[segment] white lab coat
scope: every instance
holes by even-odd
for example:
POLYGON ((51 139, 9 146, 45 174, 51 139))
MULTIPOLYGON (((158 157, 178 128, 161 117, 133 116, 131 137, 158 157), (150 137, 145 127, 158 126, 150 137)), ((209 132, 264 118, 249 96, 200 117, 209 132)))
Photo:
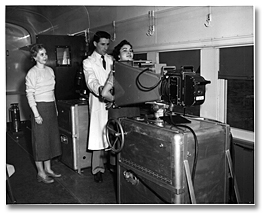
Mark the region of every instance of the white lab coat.
POLYGON ((106 139, 105 127, 108 120, 108 110, 106 110, 105 103, 100 101, 98 97, 99 93, 97 92, 99 87, 104 85, 109 75, 111 68, 113 64, 113 60, 112 57, 106 54, 105 56, 106 66, 106 71, 102 65, 101 55, 94 51, 91 56, 87 56, 89 57, 83 61, 83 66, 85 77, 86 83, 90 91, 89 100, 89 110, 90 122, 88 144, 88 150, 100 150, 104 149, 108 147, 108 143, 106 139))

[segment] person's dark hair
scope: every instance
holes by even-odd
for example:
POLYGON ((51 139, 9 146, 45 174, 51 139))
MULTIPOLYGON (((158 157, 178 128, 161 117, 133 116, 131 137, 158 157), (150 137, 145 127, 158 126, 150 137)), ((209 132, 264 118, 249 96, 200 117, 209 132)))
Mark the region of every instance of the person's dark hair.
POLYGON ((120 52, 121 48, 125 45, 130 45, 131 49, 133 46, 126 40, 122 40, 118 45, 114 47, 112 54, 112 55, 117 62, 119 59, 120 52))
POLYGON ((104 31, 99 31, 97 32, 96 32, 93 38, 93 41, 98 43, 101 38, 111 39, 109 38, 111 38, 110 34, 104 31))
POLYGON ((30 52, 31 59, 34 60, 34 57, 36 57, 39 51, 39 50, 44 49, 46 48, 41 44, 35 44, 35 45, 31 47, 30 52))
POLYGON ((94 35, 90 40, 90 42, 88 48, 88 52, 87 54, 88 56, 92 54, 94 51, 95 50, 94 41, 98 43, 101 38, 109 39, 111 38, 110 34, 104 31, 97 31, 94 35))

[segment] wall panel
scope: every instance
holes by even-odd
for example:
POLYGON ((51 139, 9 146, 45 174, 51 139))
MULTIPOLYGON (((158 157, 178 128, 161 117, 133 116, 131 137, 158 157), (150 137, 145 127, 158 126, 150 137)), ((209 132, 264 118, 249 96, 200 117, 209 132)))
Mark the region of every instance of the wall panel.
MULTIPOLYGON (((112 47, 123 39, 129 40, 134 46, 135 51, 142 52, 187 49, 195 48, 214 47, 249 44, 254 43, 253 16, 253 7, 249 6, 240 7, 232 6, 217 6, 209 8, 205 6, 197 7, 176 7, 166 8, 162 10, 155 11, 155 32, 153 36, 147 36, 148 26, 149 24, 148 13, 146 13, 137 17, 116 22, 116 41, 112 43, 112 47), (209 28, 205 26, 206 17, 210 11, 212 16, 209 28)), ((109 31, 111 33, 113 32, 112 23, 91 29, 91 33, 100 29, 109 31)), ((140 10, 137 6, 134 10, 140 10)), ((118 8, 119 14, 122 9, 118 8)))

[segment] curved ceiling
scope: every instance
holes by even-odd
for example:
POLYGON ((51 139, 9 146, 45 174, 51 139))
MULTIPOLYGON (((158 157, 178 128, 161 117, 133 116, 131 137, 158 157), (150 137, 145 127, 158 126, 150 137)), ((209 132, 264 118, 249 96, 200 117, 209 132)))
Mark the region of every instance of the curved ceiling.
POLYGON ((151 10, 157 11, 172 8, 168 6, 63 6, 65 5, 57 6, 48 6, 6 6, 6 23, 18 25, 26 29, 30 34, 33 41, 36 34, 50 34, 54 35, 72 34, 100 26, 106 25, 115 21, 119 21, 143 15, 148 16, 148 12, 151 10))
POLYGON ((32 38, 36 35, 41 34, 60 34, 75 33, 76 31, 80 31, 89 27, 89 19, 88 12, 84 6, 6 6, 6 23, 14 24, 22 27, 26 29, 31 34, 32 38))

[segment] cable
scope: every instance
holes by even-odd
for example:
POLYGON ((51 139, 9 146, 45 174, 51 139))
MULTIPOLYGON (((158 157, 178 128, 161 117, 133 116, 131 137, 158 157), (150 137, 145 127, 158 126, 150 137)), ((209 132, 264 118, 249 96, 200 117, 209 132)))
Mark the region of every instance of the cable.
POLYGON ((170 114, 170 118, 171 122, 174 127, 179 128, 181 127, 186 128, 191 131, 192 135, 193 133, 195 143, 194 150, 194 156, 192 172, 191 176, 193 184, 194 186, 195 175, 197 163, 198 157, 198 140, 196 135, 193 129, 186 125, 182 125, 184 124, 179 125, 175 124, 172 117, 172 114, 170 114))
POLYGON ((153 86, 149 87, 143 86, 140 81, 139 78, 143 73, 151 69, 147 68, 145 69, 139 73, 137 77, 136 78, 136 84, 138 88, 142 91, 146 92, 150 91, 154 89, 160 84, 162 80, 159 80, 157 84, 153 86))

